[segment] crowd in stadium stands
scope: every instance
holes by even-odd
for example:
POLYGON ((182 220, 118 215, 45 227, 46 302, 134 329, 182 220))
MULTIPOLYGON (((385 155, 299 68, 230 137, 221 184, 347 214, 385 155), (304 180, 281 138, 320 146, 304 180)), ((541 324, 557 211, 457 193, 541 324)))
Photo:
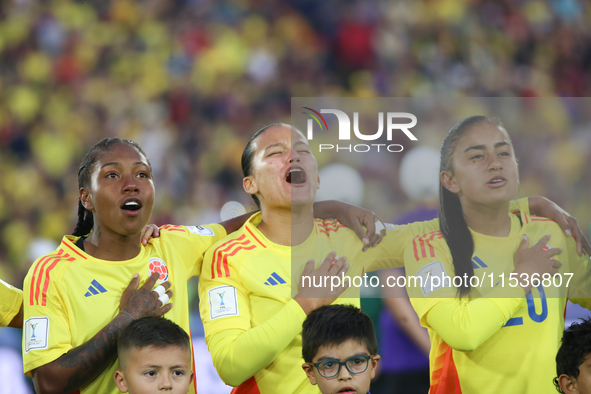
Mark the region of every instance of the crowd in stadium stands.
MULTIPOLYGON (((251 0, 122 0, 52 1, 16 0, 0 3, 0 277, 19 287, 33 257, 26 252, 34 239, 58 240, 73 229, 77 205, 76 170, 84 152, 102 137, 119 136, 137 141, 151 158, 159 191, 152 221, 194 224, 218 221, 221 204, 230 199, 249 204, 248 196, 242 191, 239 158, 248 137, 262 125, 275 121, 289 121, 291 96, 591 96, 591 5, 581 0, 528 0, 512 1, 462 0, 383 1, 297 0, 270 2, 251 0)), ((523 194, 543 194, 561 204, 583 223, 591 222, 587 196, 591 182, 590 115, 581 112, 574 127, 569 99, 530 116, 529 131, 512 130, 521 165, 523 194), (528 149, 531 138, 537 140, 536 149, 528 149), (548 176, 550 166, 559 176, 548 176)), ((392 217, 405 209, 406 201, 394 183, 387 197, 393 203, 383 217, 392 217)), ((436 135, 430 145, 438 147, 443 136, 436 135)), ((448 127, 434 124, 429 127, 443 133, 448 127)), ((363 173, 371 179, 375 169, 363 173)))
MULTIPOLYGON (((239 157, 249 137, 263 125, 278 121, 290 122, 291 98, 311 96, 458 97, 533 97, 556 96, 562 100, 543 101, 534 107, 522 106, 523 113, 510 130, 520 163, 521 195, 544 194, 576 216, 587 236, 591 217, 588 195, 591 188, 591 115, 579 97, 591 96, 591 4, 583 0, 323 0, 290 0, 269 2, 258 0, 16 0, 0 2, 0 278, 19 287, 32 261, 73 230, 76 221, 77 193, 76 169, 86 151, 103 137, 116 136, 138 141, 152 161, 158 190, 152 222, 194 224, 217 222, 222 203, 235 199, 250 208, 250 199, 242 189, 239 157)), ((396 170, 401 155, 382 156, 364 162, 359 170, 366 181, 366 199, 361 203, 387 219, 400 215, 411 206, 399 187, 396 170), (372 179, 389 179, 389 184, 377 183, 372 179)), ((421 143, 439 148, 445 132, 459 119, 478 112, 477 106, 423 120, 421 143)), ((17 334, 5 330, 0 345, 20 342, 17 334)), ((336 157, 318 156, 320 168, 336 157)))

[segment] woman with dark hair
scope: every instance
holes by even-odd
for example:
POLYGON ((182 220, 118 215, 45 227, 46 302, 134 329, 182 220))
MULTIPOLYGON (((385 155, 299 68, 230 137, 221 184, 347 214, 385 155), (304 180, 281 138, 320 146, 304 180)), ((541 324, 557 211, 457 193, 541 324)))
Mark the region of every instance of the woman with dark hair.
MULTIPOLYGON (((351 287, 341 295, 345 288, 342 283, 328 289, 296 282, 305 275, 315 284, 320 279, 340 277, 349 270, 350 275, 362 275, 363 265, 369 271, 394 260, 385 244, 392 235, 388 235, 380 245, 362 252, 364 246, 354 233, 336 220, 315 221, 313 203, 319 183, 317 163, 306 140, 300 132, 284 124, 274 124, 257 131, 243 151, 242 161, 244 190, 251 195, 261 210, 250 217, 241 229, 220 241, 206 254, 199 286, 201 316, 204 324, 206 340, 216 368, 224 382, 237 387, 233 393, 296 393, 317 392, 300 370, 302 322, 308 313, 322 305, 329 304, 340 296, 353 298, 339 301, 359 304, 359 289, 351 287), (315 260, 320 265, 315 271, 315 260)), ((419 226, 417 231, 424 230, 425 226, 419 226)))
POLYGON ((131 141, 115 138, 101 140, 88 152, 79 169, 78 176, 80 191, 78 223, 72 236, 65 236, 55 252, 41 257, 33 264, 24 282, 24 326, 23 347, 25 372, 32 376, 38 393, 118 393, 113 377, 116 367, 116 344, 119 333, 132 321, 144 316, 160 316, 168 312, 167 316, 188 331, 189 327, 186 281, 193 275, 198 274, 203 255, 208 246, 227 233, 224 228, 217 224, 202 228, 177 226, 163 230, 160 238, 145 246, 140 243, 141 231, 151 215, 155 193, 150 163, 139 146, 131 141), (168 301, 172 295, 171 287, 174 282, 175 308, 168 301), (145 282, 139 289, 140 282, 145 282))
POLYGON ((116 344, 118 334, 133 320, 144 316, 165 315, 189 333, 189 312, 186 282, 189 278, 200 274, 204 252, 215 242, 241 226, 249 214, 218 224, 203 226, 163 226, 159 237, 144 245, 141 241, 142 231, 152 212, 155 191, 150 163, 141 148, 135 142, 110 137, 99 142, 87 154, 78 171, 79 193, 78 222, 72 236, 65 236, 56 252, 40 257, 32 266, 24 282, 24 311, 25 317, 23 346, 25 373, 32 375, 38 393, 119 393, 112 377, 117 369, 116 344), (168 302, 174 289, 174 306, 168 302))
POLYGON ((441 146, 440 185, 440 230, 418 236, 406 247, 405 260, 408 292, 422 325, 428 329, 431 339, 430 366, 431 394, 448 393, 550 393, 554 391, 551 378, 555 369, 554 359, 564 327, 564 316, 567 294, 574 301, 590 306, 589 300, 573 299, 589 295, 588 256, 584 253, 578 256, 575 242, 564 234, 559 226, 550 219, 534 216, 525 211, 509 208, 519 185, 518 168, 511 140, 506 130, 496 119, 480 116, 463 119, 451 129, 441 146), (575 274, 569 288, 559 283, 559 279, 567 280, 570 273, 575 274), (423 282, 416 286, 409 286, 411 277, 422 278, 423 282), (530 248, 530 239, 537 242, 530 248))

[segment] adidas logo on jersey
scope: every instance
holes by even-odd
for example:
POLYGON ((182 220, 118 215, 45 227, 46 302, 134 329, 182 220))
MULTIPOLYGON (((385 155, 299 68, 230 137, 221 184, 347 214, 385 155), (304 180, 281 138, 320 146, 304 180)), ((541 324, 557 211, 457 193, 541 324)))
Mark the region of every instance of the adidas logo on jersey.
POLYGON ((91 286, 89 286, 88 291, 85 295, 85 297, 87 297, 101 293, 104 293, 108 291, 98 282, 99 281, 94 280, 91 282, 91 286))
POLYGON ((488 267, 481 259, 476 256, 474 256, 472 260, 474 270, 475 269, 488 267))
POLYGON ((269 285, 273 286, 286 283, 286 281, 282 278, 275 272, 273 272, 270 277, 269 277, 265 283, 265 285, 269 285))

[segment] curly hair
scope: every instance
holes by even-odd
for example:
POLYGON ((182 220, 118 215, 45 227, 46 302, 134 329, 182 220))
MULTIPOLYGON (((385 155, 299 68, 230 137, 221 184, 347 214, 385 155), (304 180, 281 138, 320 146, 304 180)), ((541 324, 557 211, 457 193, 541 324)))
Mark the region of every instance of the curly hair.
POLYGON ((553 379, 554 384, 558 392, 564 394, 564 392, 559 385, 559 377, 563 374, 576 378, 579 376, 579 367, 591 353, 591 317, 586 318, 581 318, 582 322, 576 322, 564 331, 561 346, 558 351, 556 358, 557 377, 553 379))

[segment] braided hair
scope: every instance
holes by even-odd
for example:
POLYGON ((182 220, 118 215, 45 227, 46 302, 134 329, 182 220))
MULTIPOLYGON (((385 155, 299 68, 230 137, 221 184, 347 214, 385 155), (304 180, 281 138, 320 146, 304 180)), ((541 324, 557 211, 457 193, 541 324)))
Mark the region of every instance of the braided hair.
MULTIPOLYGON (((85 156, 78 170, 78 185, 79 189, 84 187, 89 189, 91 174, 95 165, 105 153, 109 152, 112 146, 116 144, 127 144, 132 146, 145 157, 147 157, 139 145, 133 141, 120 138, 105 138, 97 143, 85 156)), ((79 198, 78 211, 78 221, 72 235, 77 236, 87 236, 91 231, 94 225, 93 214, 83 206, 82 202, 79 198)), ((151 171, 151 166, 148 160, 148 165, 151 171)))

